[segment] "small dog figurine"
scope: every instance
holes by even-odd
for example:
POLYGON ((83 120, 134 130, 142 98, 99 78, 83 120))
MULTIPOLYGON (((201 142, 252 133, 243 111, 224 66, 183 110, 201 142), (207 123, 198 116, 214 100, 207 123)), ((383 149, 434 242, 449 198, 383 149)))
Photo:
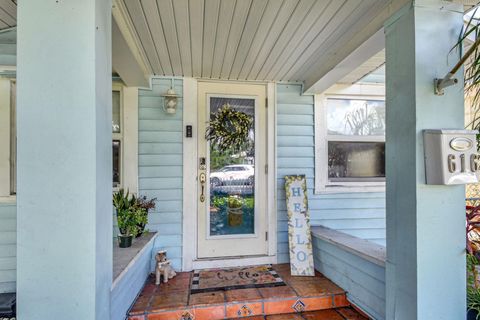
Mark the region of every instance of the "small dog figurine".
POLYGON ((156 261, 156 266, 155 270, 156 276, 156 280, 155 284, 158 285, 160 284, 160 279, 162 275, 163 277, 163 282, 167 284, 168 280, 176 276, 176 273, 171 265, 169 260, 167 260, 166 253, 166 251, 162 250, 163 251, 158 251, 155 257, 156 261))

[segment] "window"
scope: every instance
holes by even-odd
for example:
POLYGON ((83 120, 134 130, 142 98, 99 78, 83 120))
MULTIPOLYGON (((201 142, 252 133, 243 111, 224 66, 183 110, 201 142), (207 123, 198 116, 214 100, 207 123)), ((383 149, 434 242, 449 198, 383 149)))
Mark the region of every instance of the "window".
POLYGON ((383 189, 385 182, 385 102, 382 96, 319 95, 315 97, 316 126, 315 130, 316 156, 316 175, 315 180, 316 192, 338 191, 377 191, 373 189, 383 189))
POLYGON ((113 90, 112 93, 112 139, 113 137, 112 145, 113 175, 113 188, 118 189, 122 184, 122 148, 123 136, 122 113, 121 92, 118 90, 113 90))
POLYGON ((138 89, 134 87, 127 87, 120 83, 113 82, 112 87, 112 185, 114 190, 125 188, 132 192, 137 192, 138 184, 138 89))
MULTIPOLYGON (((113 83, 112 96, 112 132, 113 188, 117 189, 121 187, 127 188, 133 192, 137 192, 138 166, 138 89, 113 83)), ((0 202, 11 196, 16 195, 17 189, 17 147, 16 112, 16 83, 15 79, 0 78, 0 202)), ((5 201, 12 201, 8 199, 5 201)))

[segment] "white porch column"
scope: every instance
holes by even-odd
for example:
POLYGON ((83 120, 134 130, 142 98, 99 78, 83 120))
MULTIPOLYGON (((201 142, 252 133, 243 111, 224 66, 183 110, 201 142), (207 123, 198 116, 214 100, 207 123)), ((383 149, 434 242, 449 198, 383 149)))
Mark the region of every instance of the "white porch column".
POLYGON ((112 203, 111 90, 111 0, 71 0, 51 1, 23 0, 18 3, 18 189, 17 204, 18 208, 17 287, 18 318, 23 320, 38 319, 110 319, 110 290, 112 279, 112 203))
POLYGON ((461 71, 457 76, 461 83, 447 89, 445 96, 434 96, 433 79, 443 77, 458 60, 458 53, 448 55, 456 42, 462 27, 463 7, 445 1, 419 0, 401 10, 385 24, 386 40, 386 77, 387 127, 386 139, 387 195, 387 276, 386 280, 387 298, 387 319, 465 319, 466 310, 465 249, 465 195, 463 186, 440 186, 426 185, 422 130, 442 128, 462 129, 464 124, 463 89, 461 71))

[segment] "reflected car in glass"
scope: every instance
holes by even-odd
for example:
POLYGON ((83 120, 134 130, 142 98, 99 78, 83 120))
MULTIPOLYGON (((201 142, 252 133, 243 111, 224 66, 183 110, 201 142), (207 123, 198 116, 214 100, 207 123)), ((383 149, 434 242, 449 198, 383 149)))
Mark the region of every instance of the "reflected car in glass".
POLYGON ((210 184, 214 186, 229 184, 246 184, 253 185, 254 181, 255 174, 253 165, 240 164, 242 165, 231 165, 225 166, 219 170, 210 173, 210 184))

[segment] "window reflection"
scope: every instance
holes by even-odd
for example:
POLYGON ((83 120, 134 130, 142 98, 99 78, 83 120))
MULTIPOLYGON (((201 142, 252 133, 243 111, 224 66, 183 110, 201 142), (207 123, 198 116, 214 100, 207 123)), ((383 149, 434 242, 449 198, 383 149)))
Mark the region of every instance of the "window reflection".
MULTIPOLYGON (((209 232, 211 236, 242 234, 253 234, 255 229, 255 201, 254 197, 255 179, 255 133, 254 127, 248 132, 249 142, 239 151, 234 151, 230 149, 219 149, 211 142, 210 147, 210 207, 208 211, 210 224, 209 232)), ((237 111, 242 112, 251 117, 254 124, 255 99, 211 97, 210 102, 210 111, 212 118, 218 110, 226 105, 237 111)))
POLYGON ((328 176, 332 182, 337 178, 343 178, 342 181, 349 181, 345 178, 351 178, 353 182, 357 178, 385 178, 385 142, 344 142, 328 141, 328 176))

